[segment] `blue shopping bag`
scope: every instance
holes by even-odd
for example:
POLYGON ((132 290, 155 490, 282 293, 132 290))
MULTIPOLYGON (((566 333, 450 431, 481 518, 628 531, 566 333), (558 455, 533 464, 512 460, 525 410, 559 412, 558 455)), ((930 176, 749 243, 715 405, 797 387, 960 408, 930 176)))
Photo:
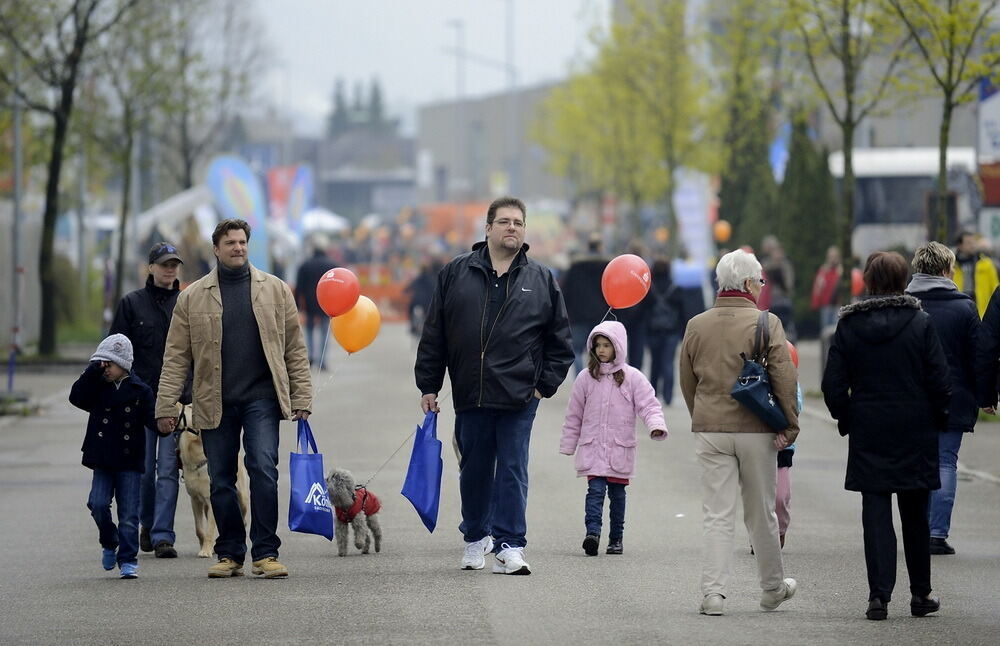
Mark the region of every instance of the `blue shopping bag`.
POLYGON ((417 428, 414 444, 408 469, 401 493, 405 497, 410 501, 424 524, 430 532, 434 531, 438 518, 443 461, 441 457, 442 443, 436 436, 437 414, 431 410, 426 415, 422 425, 417 428))
POLYGON ((324 475, 323 456, 319 453, 308 420, 298 419, 297 446, 300 452, 291 452, 289 461, 290 483, 291 487, 288 522, 290 530, 305 533, 317 534, 332 540, 334 536, 333 512, 330 503, 324 475))

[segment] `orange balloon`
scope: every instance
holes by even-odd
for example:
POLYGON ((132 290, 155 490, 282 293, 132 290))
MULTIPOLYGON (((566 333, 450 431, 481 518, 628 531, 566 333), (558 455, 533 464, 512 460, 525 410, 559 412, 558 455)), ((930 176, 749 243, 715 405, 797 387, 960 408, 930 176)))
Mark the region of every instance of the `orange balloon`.
POLYGON ((612 308, 621 309, 632 307, 641 301, 647 295, 650 285, 650 274, 648 266, 642 258, 632 254, 623 254, 610 261, 603 272, 601 283, 602 292, 606 301, 612 308))
POLYGON ((357 276, 351 271, 345 268, 335 268, 326 272, 321 278, 316 287, 316 295, 319 305, 328 316, 337 317, 351 310, 357 302, 360 292, 360 286, 357 276))
POLYGON ((796 346, 790 342, 792 341, 785 340, 793 363, 797 369, 799 365, 799 357, 796 346))
POLYGON ((732 232, 732 228, 729 222, 725 220, 717 220, 713 226, 713 232, 716 242, 725 243, 730 239, 732 232))
POLYGON ((366 347, 373 342, 379 333, 381 319, 380 314, 375 303, 365 296, 359 296, 353 308, 345 314, 332 318, 330 324, 332 333, 339 344, 349 353, 354 353, 366 347))

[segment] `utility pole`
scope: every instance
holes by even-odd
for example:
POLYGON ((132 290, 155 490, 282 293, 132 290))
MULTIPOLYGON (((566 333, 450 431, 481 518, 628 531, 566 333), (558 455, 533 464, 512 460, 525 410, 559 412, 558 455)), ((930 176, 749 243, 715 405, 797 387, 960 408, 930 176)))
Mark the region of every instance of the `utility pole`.
POLYGON ((13 394, 16 357, 20 350, 21 340, 22 309, 21 300, 24 270, 21 259, 20 233, 21 221, 22 150, 21 127, 21 104, 19 92, 19 55, 16 49, 13 53, 13 66, 12 73, 14 82, 13 105, 13 216, 12 259, 12 290, 13 306, 11 332, 11 343, 8 368, 8 393, 13 394))

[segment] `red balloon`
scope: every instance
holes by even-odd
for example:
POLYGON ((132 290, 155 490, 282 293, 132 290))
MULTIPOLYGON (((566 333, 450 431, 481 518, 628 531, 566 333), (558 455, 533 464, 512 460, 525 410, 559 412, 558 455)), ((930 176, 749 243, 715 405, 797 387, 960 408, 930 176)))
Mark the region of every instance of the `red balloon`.
POLYGON ((337 317, 351 310, 357 302, 360 294, 360 284, 356 275, 351 271, 345 268, 335 268, 326 272, 321 278, 316 287, 316 293, 318 304, 329 317, 337 317))
POLYGON ((642 258, 632 254, 625 254, 612 259, 606 267, 602 275, 601 286, 602 292, 606 301, 612 308, 621 309, 632 307, 641 301, 646 295, 650 287, 650 272, 648 266, 642 258))
POLYGON ((786 340, 787 345, 791 359, 795 367, 798 368, 799 364, 799 357, 798 352, 794 344, 790 341, 786 340))

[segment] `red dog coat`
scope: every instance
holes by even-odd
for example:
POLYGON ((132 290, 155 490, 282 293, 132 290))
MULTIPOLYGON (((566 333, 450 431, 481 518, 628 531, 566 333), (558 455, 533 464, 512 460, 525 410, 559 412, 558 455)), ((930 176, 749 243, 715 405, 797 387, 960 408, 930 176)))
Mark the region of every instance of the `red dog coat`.
POLYGON ((353 505, 347 509, 336 507, 335 511, 338 521, 348 524, 362 511, 369 516, 376 514, 381 509, 381 504, 376 495, 368 491, 363 487, 358 487, 355 491, 353 505))

